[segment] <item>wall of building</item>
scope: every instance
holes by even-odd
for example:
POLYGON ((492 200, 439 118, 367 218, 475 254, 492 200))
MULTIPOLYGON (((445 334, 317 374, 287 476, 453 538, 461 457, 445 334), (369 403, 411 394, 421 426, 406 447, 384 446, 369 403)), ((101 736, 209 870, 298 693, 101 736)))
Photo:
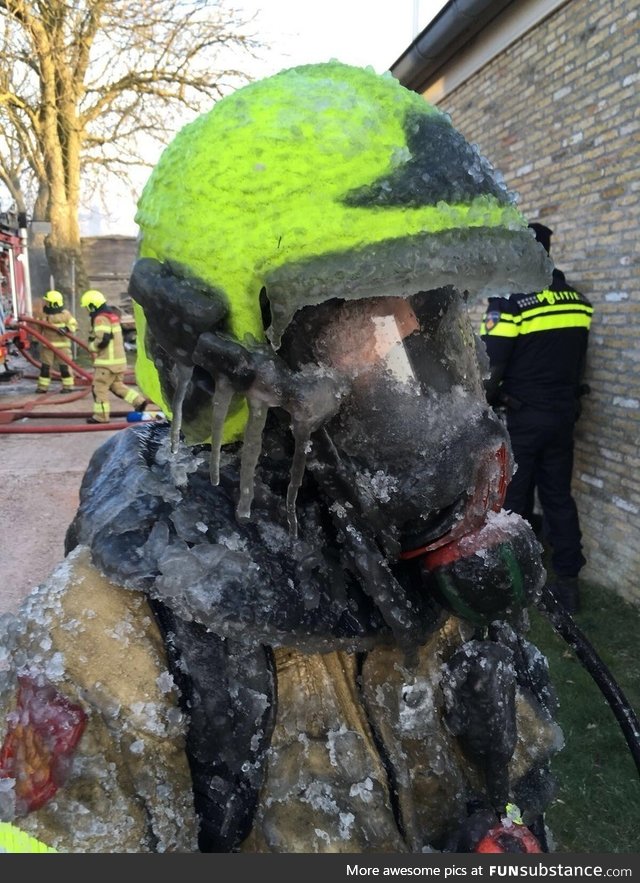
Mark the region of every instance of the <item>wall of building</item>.
MULTIPOLYGON (((509 188, 518 194, 518 204, 528 220, 539 220, 554 230, 551 255, 573 285, 587 294, 595 306, 587 378, 592 393, 585 400, 576 435, 575 493, 581 519, 587 565, 581 575, 617 591, 630 600, 640 602, 640 175, 638 168, 640 121, 640 58, 638 47, 640 0, 570 0, 437 103, 451 115, 454 124, 503 174, 509 188)), ((478 320, 482 311, 480 304, 474 309, 478 320)))
POLYGON ((83 237, 81 241, 83 258, 86 271, 92 286, 100 290, 105 296, 108 302, 128 311, 130 307, 130 299, 127 292, 130 274, 137 255, 137 241, 135 237, 114 235, 106 236, 83 237))

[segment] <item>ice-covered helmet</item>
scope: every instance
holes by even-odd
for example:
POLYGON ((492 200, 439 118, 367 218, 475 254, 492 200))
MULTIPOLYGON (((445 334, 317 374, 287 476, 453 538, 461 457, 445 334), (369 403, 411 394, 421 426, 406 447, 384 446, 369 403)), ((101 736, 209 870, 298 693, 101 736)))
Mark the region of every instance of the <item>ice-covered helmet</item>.
POLYGON ((106 303, 106 298, 99 290, 91 289, 83 293, 80 303, 81 307, 93 312, 106 303))
POLYGON ((63 307, 64 302, 63 295, 59 291, 55 290, 49 290, 44 294, 43 299, 49 306, 54 307, 63 307))
MULTIPOLYGON (((143 283, 144 295, 131 286, 138 332, 137 379, 145 394, 171 413, 171 371, 153 349, 153 335, 179 366, 191 365, 184 329, 217 321, 223 333, 240 342, 248 335, 276 349, 290 320, 299 308, 337 297, 402 296, 452 285, 473 295, 537 289, 550 278, 550 264, 497 173, 442 113, 387 74, 333 62, 291 68, 234 92, 183 129, 163 153, 140 197, 136 219, 141 231, 140 256, 159 271, 158 289, 166 295, 158 311, 174 305, 173 331, 167 314, 146 334, 154 304, 152 284, 143 283), (185 306, 193 291, 223 306, 204 319, 195 305, 185 306)), ((185 407, 184 436, 191 443, 207 440, 210 433, 210 405, 193 401, 185 407)), ((225 427, 225 441, 240 437, 246 413, 232 404, 225 427)))

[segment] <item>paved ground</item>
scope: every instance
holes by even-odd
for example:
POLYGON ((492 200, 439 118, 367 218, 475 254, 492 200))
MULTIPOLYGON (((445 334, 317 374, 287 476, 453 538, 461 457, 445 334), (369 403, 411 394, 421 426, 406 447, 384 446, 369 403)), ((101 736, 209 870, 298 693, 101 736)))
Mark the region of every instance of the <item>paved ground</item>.
MULTIPOLYGON (((20 379, 0 383, 0 516, 2 527, 0 542, 0 613, 16 610, 22 598, 34 587, 44 580, 64 555, 64 539, 66 531, 76 511, 81 480, 93 452, 112 435, 115 431, 92 430, 84 423, 93 406, 89 387, 82 388, 77 395, 63 396, 57 393, 57 384, 52 383, 53 393, 35 396, 35 369, 13 357, 9 365, 25 369, 20 379), (24 417, 8 422, 10 413, 26 406, 33 415, 45 412, 53 417, 24 417), (29 433, 7 434, 5 428, 27 427, 29 433), (44 427, 59 427, 61 431, 43 431, 44 427)), ((114 421, 123 422, 124 416, 114 416, 129 410, 129 406, 114 397, 112 404, 114 421)))

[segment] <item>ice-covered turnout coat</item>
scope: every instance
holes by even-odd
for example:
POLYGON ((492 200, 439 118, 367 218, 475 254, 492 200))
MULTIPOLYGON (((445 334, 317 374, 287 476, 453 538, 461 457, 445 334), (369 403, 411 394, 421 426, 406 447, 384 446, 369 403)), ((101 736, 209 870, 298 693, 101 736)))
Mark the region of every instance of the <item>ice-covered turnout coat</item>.
POLYGON ((267 433, 263 460, 257 473, 253 520, 240 526, 234 516, 238 485, 237 446, 223 451, 219 487, 210 485, 206 449, 182 448, 171 457, 168 426, 152 424, 125 430, 97 449, 84 479, 78 513, 67 535, 68 554, 48 580, 28 597, 17 615, 2 620, 0 664, 0 846, 21 851, 46 847, 65 852, 266 851, 295 852, 420 852, 426 850, 464 850, 467 819, 505 797, 517 801, 528 821, 543 811, 553 792, 547 761, 561 741, 544 659, 522 634, 526 619, 496 621, 488 631, 450 614, 416 584, 411 566, 390 566, 389 579, 407 616, 406 631, 389 621, 365 576, 380 583, 381 558, 358 543, 315 479, 312 461, 298 497, 299 539, 291 538, 281 504, 289 469, 277 428, 267 433))

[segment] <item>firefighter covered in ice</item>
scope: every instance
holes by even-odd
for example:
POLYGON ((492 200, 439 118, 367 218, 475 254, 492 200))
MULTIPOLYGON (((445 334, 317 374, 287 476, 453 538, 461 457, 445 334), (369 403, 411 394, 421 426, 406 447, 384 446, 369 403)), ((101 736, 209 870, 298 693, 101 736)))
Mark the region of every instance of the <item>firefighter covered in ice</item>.
POLYGON ((147 399, 138 392, 125 384, 124 377, 127 366, 127 362, 119 311, 107 303, 104 295, 99 290, 91 289, 83 293, 80 306, 88 310, 91 320, 91 329, 89 337, 89 349, 95 354, 92 393, 94 401, 93 414, 85 422, 93 424, 110 423, 110 392, 132 405, 136 412, 144 411, 148 403, 147 399))
MULTIPOLYGON (((554 578, 549 587, 558 601, 571 613, 579 609, 578 574, 585 563, 577 507, 571 491, 573 467, 575 425, 580 413, 580 398, 588 388, 583 384, 593 307, 589 300, 568 283, 562 271, 554 267, 551 282, 542 291, 490 298, 480 332, 489 356, 491 371, 487 384, 487 397, 491 404, 503 408, 517 469, 508 488, 504 507, 530 519, 533 491, 537 488, 544 519, 546 538, 550 545, 554 578)), ((549 254, 552 231, 543 224, 531 223, 536 238, 549 254)))
POLYGON ((544 582, 539 546, 526 522, 500 508, 513 465, 506 431, 484 398, 482 352, 466 313, 466 297, 547 285, 551 265, 491 167, 441 114, 392 78, 333 62, 295 68, 240 89, 182 131, 162 156, 139 202, 140 254, 130 280, 138 331, 137 382, 172 419, 120 432, 96 451, 83 481, 80 507, 67 535, 67 558, 5 627, 0 805, 5 840, 76 852, 378 852, 471 851, 509 821, 508 804, 544 844, 542 815, 554 792, 547 762, 562 743, 545 659, 526 639, 527 608, 544 582))
POLYGON ((57 369, 61 375, 61 393, 69 393, 73 391, 73 377, 67 360, 71 360, 72 354, 71 340, 65 332, 73 334, 77 331, 77 321, 70 311, 65 308, 63 296, 58 290, 51 290, 46 292, 42 299, 42 308, 39 316, 47 326, 37 326, 49 345, 40 345, 40 357, 41 365, 35 393, 44 394, 50 391, 51 377, 51 369, 57 369))

